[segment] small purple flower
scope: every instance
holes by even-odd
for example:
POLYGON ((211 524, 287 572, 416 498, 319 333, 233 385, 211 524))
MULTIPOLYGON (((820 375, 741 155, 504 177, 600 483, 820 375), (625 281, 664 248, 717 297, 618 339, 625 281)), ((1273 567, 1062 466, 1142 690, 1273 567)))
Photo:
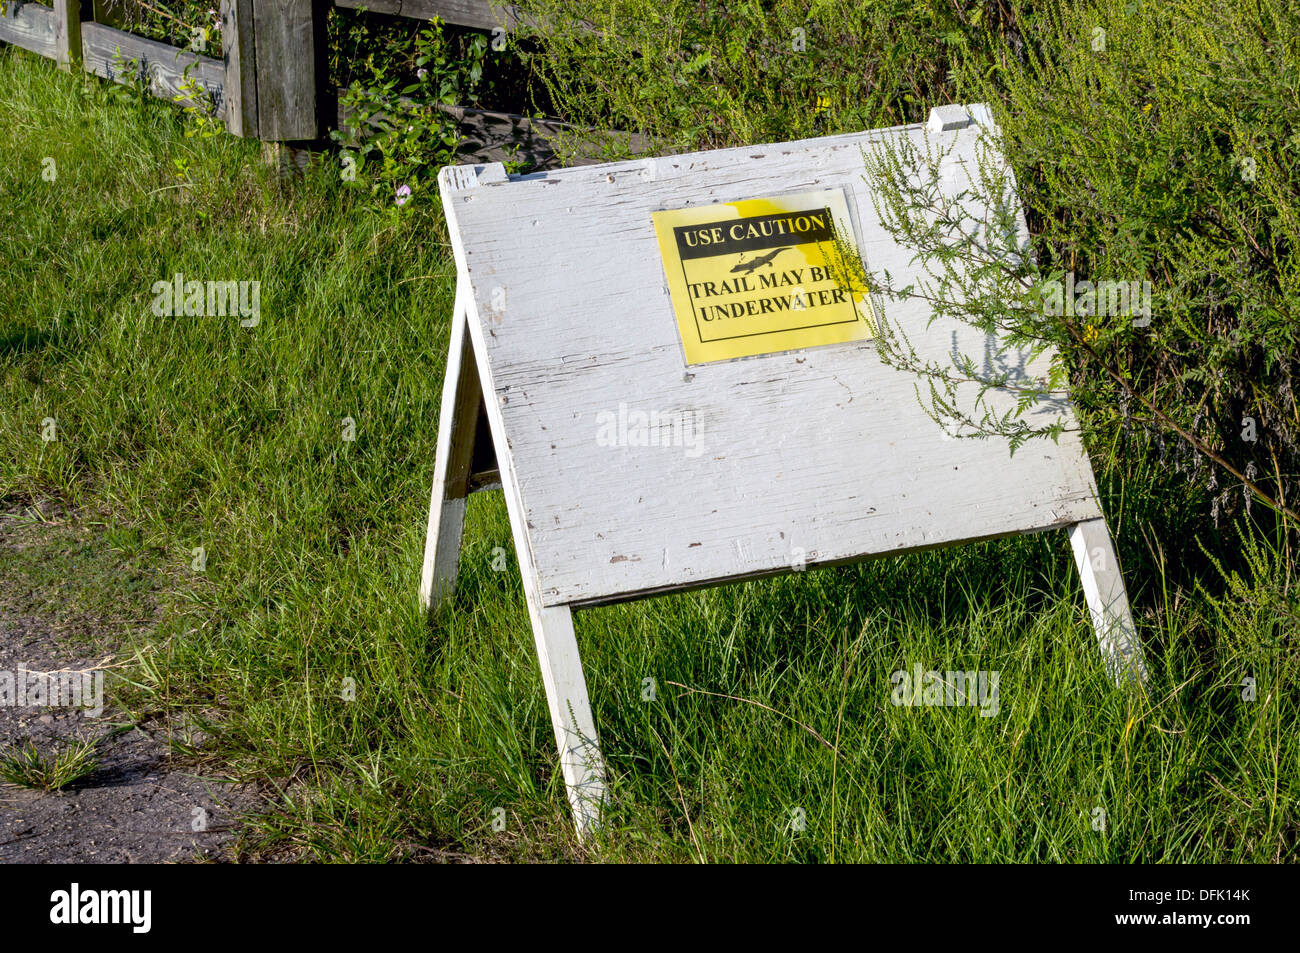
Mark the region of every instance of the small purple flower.
POLYGON ((405 204, 409 199, 412 193, 409 185, 403 184, 396 190, 395 203, 399 207, 405 204))

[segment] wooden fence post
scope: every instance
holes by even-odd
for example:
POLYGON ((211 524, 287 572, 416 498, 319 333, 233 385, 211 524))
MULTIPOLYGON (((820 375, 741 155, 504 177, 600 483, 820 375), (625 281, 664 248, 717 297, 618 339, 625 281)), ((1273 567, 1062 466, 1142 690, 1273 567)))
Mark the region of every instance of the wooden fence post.
POLYGON ((223 61, 225 69, 224 96, 224 115, 227 131, 239 137, 257 138, 259 129, 254 36, 253 0, 221 0, 221 11, 223 61))
POLYGON ((253 11, 258 130, 258 137, 264 140, 301 143, 317 140, 334 121, 328 78, 326 20, 331 3, 326 0, 252 0, 253 11))
POLYGON ((83 20, 94 20, 90 0, 53 0, 53 6, 56 22, 56 61, 61 69, 72 72, 74 65, 79 69, 82 59, 82 43, 81 24, 83 20))

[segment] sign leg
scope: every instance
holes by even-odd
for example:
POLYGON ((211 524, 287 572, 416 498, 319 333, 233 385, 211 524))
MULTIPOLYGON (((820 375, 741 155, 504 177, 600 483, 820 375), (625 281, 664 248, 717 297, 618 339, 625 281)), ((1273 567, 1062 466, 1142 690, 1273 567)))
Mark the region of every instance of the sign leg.
MULTIPOLYGON (((494 399, 484 404, 494 445, 504 451, 497 454, 499 478, 504 493, 564 782, 580 838, 596 827, 605 795, 605 770, 589 700, 569 605, 545 606, 527 535, 527 516, 504 434, 499 405, 494 399)), ((444 592, 455 575, 455 563, 472 466, 474 429, 480 401, 480 381, 491 377, 486 361, 476 369, 475 360, 481 357, 473 344, 479 328, 467 325, 472 302, 458 295, 457 332, 464 340, 453 340, 453 356, 459 354, 459 382, 453 408, 448 405, 452 372, 450 363, 439 435, 439 460, 451 460, 444 479, 447 497, 440 497, 438 479, 435 483, 424 575, 432 593, 444 592), (445 435, 442 428, 448 420, 461 421, 470 434, 462 441, 460 424, 452 435, 445 435), (452 447, 444 454, 444 442, 452 447)), ((469 286, 463 282, 461 296, 469 286)))
POLYGON ((451 339, 443 388, 438 433, 434 479, 432 488, 424 559, 419 594, 421 607, 428 614, 454 591, 456 579, 481 394, 479 377, 467 324, 468 316, 462 289, 458 289, 452 324, 451 339))
POLYGON ((1123 580, 1111 537, 1103 518, 1095 518, 1071 526, 1071 542, 1093 624, 1108 674, 1119 686, 1131 681, 1145 685, 1148 675, 1142 647, 1136 633, 1123 580))
POLYGON ((580 837, 588 833, 597 825, 605 794, 605 772, 573 627, 571 609, 566 606, 543 607, 529 593, 529 608, 539 660, 563 775, 575 823, 580 837))
MULTIPOLYGON (((595 828, 605 796, 605 771, 589 700, 569 605, 544 606, 538 576, 530 556, 525 511, 508 451, 497 455, 498 475, 505 496, 529 614, 564 781, 579 837, 595 828)), ((472 302, 468 297, 468 282, 461 281, 458 291, 440 415, 434 485, 432 490, 420 598, 426 612, 435 608, 454 590, 467 496, 474 482, 474 451, 480 407, 484 406, 495 446, 506 448, 498 405, 490 400, 484 405, 481 382, 490 371, 485 362, 480 368, 472 329, 469 324, 472 302)))

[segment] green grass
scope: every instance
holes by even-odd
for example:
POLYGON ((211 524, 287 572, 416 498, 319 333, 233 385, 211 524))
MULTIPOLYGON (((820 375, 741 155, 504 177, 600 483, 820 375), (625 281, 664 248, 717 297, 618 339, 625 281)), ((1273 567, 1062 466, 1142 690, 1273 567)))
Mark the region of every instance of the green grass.
POLYGON ((76 742, 44 755, 33 741, 28 740, 25 744, 0 752, 0 779, 12 785, 48 791, 60 790, 91 774, 99 764, 96 755, 97 742, 93 741, 76 742))
MULTIPOLYGON (((103 528, 77 514, 62 514, 44 518, 21 514, 6 517, 0 535, 13 537, 0 546, 0 577, 7 581, 0 593, 0 612, 40 616, 57 628, 64 643, 93 647, 114 642, 125 629, 150 625, 156 620, 155 591, 165 582, 165 555, 130 543, 143 537, 138 527, 111 526, 103 528)), ((36 508, 25 508, 28 514, 37 514, 36 508)))
POLYGON ((265 782, 279 792, 276 810, 255 822, 253 849, 327 860, 381 861, 445 851, 511 859, 592 857, 599 860, 1200 862, 1290 860, 1296 847, 1298 782, 1294 630, 1276 628, 1285 553, 1267 541, 1230 591, 1184 525, 1188 495, 1154 463, 1106 482, 1106 498, 1154 672, 1149 701, 1107 684, 1062 533, 913 555, 583 612, 576 626, 612 786, 605 826, 589 848, 573 838, 517 569, 493 571, 493 548, 512 546, 500 493, 471 498, 458 595, 432 628, 419 615, 416 598, 454 275, 435 210, 398 217, 371 209, 324 164, 283 194, 248 142, 190 137, 168 104, 127 105, 31 56, 0 48, 0 135, 11 150, 0 181, 0 498, 56 497, 112 526, 103 543, 120 556, 158 554, 162 621, 133 640, 134 662, 109 695, 140 712, 180 709, 211 727, 208 756, 233 776, 265 782), (198 278, 262 281, 262 323, 247 330, 234 318, 154 317, 150 285, 179 271, 198 278), (1000 671, 1000 711, 892 706, 890 672, 913 666, 1000 671), (56 159, 57 181, 41 180, 43 157, 56 159), (43 419, 56 419, 58 440, 41 441, 43 419), (1242 677, 1256 678, 1257 700, 1242 699, 1242 677), (356 441, 342 440, 342 418, 356 419, 356 441), (204 572, 191 569, 198 546, 207 553, 204 572), (493 830, 494 808, 505 810, 506 830, 493 830))

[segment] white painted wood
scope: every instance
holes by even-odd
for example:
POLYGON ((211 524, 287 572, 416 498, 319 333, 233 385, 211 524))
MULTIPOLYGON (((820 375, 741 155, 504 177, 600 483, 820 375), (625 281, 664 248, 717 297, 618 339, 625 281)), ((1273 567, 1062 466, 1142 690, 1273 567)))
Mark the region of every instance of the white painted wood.
MULTIPOLYGON (((567 793, 579 835, 584 836, 596 826, 605 795, 605 771, 587 691, 569 606, 545 606, 540 596, 540 585, 531 549, 515 462, 508 445, 501 409, 496 401, 487 401, 486 411, 499 465, 499 475, 506 502, 543 681, 567 793)), ((456 380, 466 377, 465 363, 472 353, 484 393, 492 393, 492 366, 485 358, 483 323, 471 295, 458 293, 458 303, 467 310, 470 349, 460 351, 462 364, 456 380)), ((444 169, 440 178, 444 198, 478 190, 487 182, 504 180, 504 167, 496 165, 444 169)), ((477 404, 455 399, 452 403, 456 413, 477 413, 477 404)), ((453 227, 450 234, 456 255, 464 255, 463 239, 453 227)), ((449 411, 444 391, 444 415, 449 411)), ((430 559, 426 542, 426 567, 430 559)))
POLYGON ((536 597, 535 587, 524 587, 563 776, 577 831, 581 837, 592 832, 598 824, 605 797, 605 769, 589 701, 570 610, 567 606, 545 607, 536 597))
POLYGON ((1145 684, 1148 676, 1143 650, 1136 633, 1122 576, 1109 531, 1102 517, 1075 524, 1070 531, 1071 543, 1091 617, 1108 674, 1119 685, 1134 682, 1145 684))
MULTIPOLYGON (((862 150, 878 140, 908 138, 920 144, 926 135, 973 163, 978 126, 934 133, 919 125, 784 144, 757 146, 508 177, 501 171, 475 189, 443 194, 459 268, 479 318, 471 327, 493 372, 487 402, 499 416, 516 472, 529 543, 545 605, 588 605, 785 570, 799 559, 809 566, 1071 524, 1100 516, 1091 469, 1077 435, 1029 443, 1011 457, 1003 441, 947 440, 916 400, 912 376, 881 364, 871 343, 852 343, 686 368, 650 217, 653 210, 834 187, 845 188, 866 261, 876 272, 888 268, 900 286, 917 274, 908 249, 898 247, 880 225, 864 177, 862 150), (678 448, 599 445, 601 414, 617 414, 624 409, 682 416, 703 429, 697 456, 678 448)), ((982 354, 986 344, 969 326, 929 325, 929 307, 915 300, 891 306, 889 318, 903 325, 922 356, 942 359, 955 347, 982 354)), ((1048 355, 1020 364, 1029 377, 1046 373, 1048 355)))
MULTIPOLYGON (((896 246, 881 226, 863 178, 862 151, 891 136, 952 147, 944 186, 958 188, 975 167, 975 138, 993 119, 978 106, 965 117, 937 112, 930 125, 509 177, 498 164, 442 169, 440 185, 459 277, 456 335, 468 330, 471 347, 452 339, 421 597, 433 603, 456 573, 445 554, 459 539, 469 461, 450 465, 463 421, 477 409, 461 392, 471 354, 482 388, 566 787, 580 834, 596 823, 605 792, 604 770, 574 634, 571 608, 873 555, 1068 526, 1085 551, 1104 549, 1103 559, 1079 563, 1100 643, 1112 673, 1146 675, 1090 466, 1076 433, 1028 444, 1011 457, 1003 442, 948 439, 915 399, 913 377, 882 364, 871 343, 851 343, 686 367, 650 218, 651 211, 828 188, 843 188, 868 268, 889 271, 898 287, 918 276, 909 250, 896 246), (700 425, 699 440, 665 446, 623 439, 638 410, 700 425), (600 440, 602 422, 620 421, 615 440, 600 440)), ((968 327, 933 322, 927 305, 911 301, 892 304, 888 319, 903 326, 922 359, 980 351, 986 343, 968 327)), ((1024 377, 1045 375, 1050 356, 1013 355, 1024 377)), ((1068 405, 1038 407, 1031 417, 1074 419, 1068 405)))
POLYGON ((972 116, 966 106, 951 104, 932 108, 926 125, 932 133, 939 133, 956 130, 964 127, 972 121, 972 116))
POLYGON ((467 312, 463 295, 458 293, 455 302, 449 350, 443 385, 434 476, 419 597, 423 611, 431 612, 454 591, 457 575, 478 409, 481 393, 471 340, 467 330, 467 312))

